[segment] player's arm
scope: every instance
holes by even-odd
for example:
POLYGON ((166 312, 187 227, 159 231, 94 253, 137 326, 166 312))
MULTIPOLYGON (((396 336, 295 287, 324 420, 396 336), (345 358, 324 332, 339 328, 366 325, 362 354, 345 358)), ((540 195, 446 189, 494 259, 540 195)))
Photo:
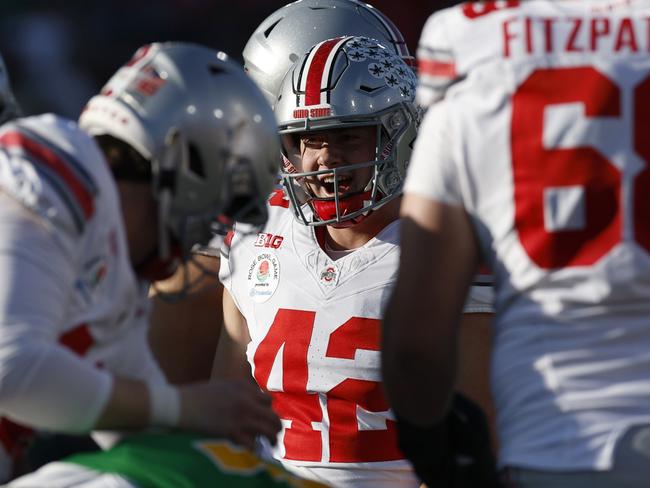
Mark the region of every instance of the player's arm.
POLYGON ((222 324, 222 287, 218 280, 219 256, 194 255, 192 259, 180 267, 170 279, 155 284, 152 288, 152 299, 153 305, 149 335, 149 343, 158 362, 170 382, 176 384, 209 379, 222 324), (162 295, 180 293, 188 283, 192 284, 187 296, 177 301, 169 301, 162 295))
POLYGON ((454 486, 463 479, 469 486, 496 486, 496 471, 489 447, 487 424, 483 412, 475 403, 458 394, 452 395, 457 376, 459 353, 459 325, 466 295, 478 263, 477 248, 469 219, 462 207, 442 204, 421 195, 407 193, 402 203, 402 245, 399 274, 383 323, 382 369, 385 388, 391 405, 397 415, 398 441, 401 450, 413 465, 418 476, 430 486, 454 486), (458 459, 473 460, 468 465, 458 464, 458 459))
POLYGON ((496 416, 490 388, 490 373, 492 336, 491 323, 493 315, 489 313, 464 313, 460 321, 459 338, 459 353, 457 377, 455 389, 480 406, 487 418, 494 452, 496 452, 496 416))
POLYGON ((214 360, 212 375, 213 379, 221 379, 228 378, 248 380, 253 381, 250 367, 246 359, 246 346, 251 341, 246 320, 239 310, 230 293, 226 289, 223 292, 223 331, 221 335, 214 360))
POLYGON ((429 426, 440 420, 447 411, 456 376, 457 366, 459 321, 467 292, 478 264, 478 249, 469 219, 462 207, 443 204, 419 195, 406 193, 402 203, 402 246, 399 275, 383 323, 382 365, 384 381, 391 405, 399 415, 415 425, 429 426))
POLYGON ((4 211, 0 217, 0 412, 25 425, 56 432, 79 433, 95 429, 118 429, 141 428, 152 425, 178 427, 224 437, 248 447, 253 446, 255 435, 264 435, 273 441, 281 425, 270 407, 270 399, 249 384, 241 382, 198 383, 176 387, 162 383, 151 384, 116 376, 85 361, 57 342, 75 282, 75 268, 69 260, 75 258, 69 249, 62 252, 61 241, 54 238, 44 225, 21 207, 16 207, 9 211, 8 206, 17 204, 4 197, 4 211))

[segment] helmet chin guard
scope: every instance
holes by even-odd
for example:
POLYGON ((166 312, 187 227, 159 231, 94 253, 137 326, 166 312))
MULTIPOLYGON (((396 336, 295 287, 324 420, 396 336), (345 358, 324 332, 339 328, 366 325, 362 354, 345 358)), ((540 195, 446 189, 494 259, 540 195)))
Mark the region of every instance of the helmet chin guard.
POLYGON ((339 228, 350 227, 359 223, 365 219, 372 211, 370 210, 360 213, 357 217, 342 218, 347 217, 360 210, 364 209, 372 199, 370 190, 339 198, 338 197, 325 199, 315 198, 312 199, 312 206, 319 221, 332 223, 328 225, 339 228))

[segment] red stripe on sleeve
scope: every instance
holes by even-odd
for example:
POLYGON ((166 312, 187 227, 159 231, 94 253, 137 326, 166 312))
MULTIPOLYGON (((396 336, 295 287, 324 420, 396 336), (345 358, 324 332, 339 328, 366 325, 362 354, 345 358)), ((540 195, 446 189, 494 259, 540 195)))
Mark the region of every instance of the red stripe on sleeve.
POLYGON ((19 132, 8 132, 0 136, 0 143, 8 147, 17 147, 21 148, 58 174, 68 186, 74 196, 82 209, 86 218, 90 218, 94 213, 94 205, 93 196, 84 187, 77 177, 64 161, 57 154, 47 147, 31 139, 19 132))
POLYGON ((457 77, 456 67, 454 63, 448 63, 432 60, 422 60, 418 60, 418 70, 419 74, 438 76, 448 78, 453 78, 457 77))
POLYGON ((91 335, 87 324, 82 324, 60 336, 59 341, 60 344, 69 349, 80 356, 84 356, 88 350, 94 344, 94 340, 91 335))
POLYGON ((232 244, 232 241, 234 237, 234 233, 231 229, 226 235, 224 239, 224 245, 228 248, 230 248, 232 244))

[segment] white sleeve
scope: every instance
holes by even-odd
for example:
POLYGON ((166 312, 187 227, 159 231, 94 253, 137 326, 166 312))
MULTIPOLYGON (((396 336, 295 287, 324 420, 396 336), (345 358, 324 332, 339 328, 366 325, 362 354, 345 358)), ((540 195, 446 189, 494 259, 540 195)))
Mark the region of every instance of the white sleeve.
POLYGON ((409 166, 404 187, 404 193, 418 194, 429 199, 452 205, 462 205, 462 194, 457 170, 453 156, 453 138, 448 115, 448 100, 442 100, 428 110, 420 127, 409 166))
POLYGON ((0 411, 13 420, 38 428, 69 433, 86 432, 93 427, 108 401, 112 387, 112 377, 108 372, 97 369, 58 344, 66 311, 74 285, 75 265, 70 261, 71 257, 38 218, 4 195, 0 201, 0 411))
POLYGON ((443 10, 431 15, 423 27, 416 54, 418 65, 418 84, 416 92, 416 103, 426 109, 443 98, 448 87, 458 79, 453 50, 447 31, 447 19, 449 11, 443 10))
POLYGON ((238 309, 242 315, 244 314, 243 309, 238 299, 237 286, 235 279, 235 268, 237 265, 232 262, 234 257, 232 248, 242 243, 238 240, 242 237, 233 230, 228 233, 224 240, 221 250, 220 268, 219 273, 219 278, 225 289, 229 294, 238 309))
POLYGON ((230 266, 230 250, 233 238, 234 238, 234 230, 231 230, 221 243, 220 249, 220 262, 219 279, 227 291, 232 292, 232 274, 230 266))

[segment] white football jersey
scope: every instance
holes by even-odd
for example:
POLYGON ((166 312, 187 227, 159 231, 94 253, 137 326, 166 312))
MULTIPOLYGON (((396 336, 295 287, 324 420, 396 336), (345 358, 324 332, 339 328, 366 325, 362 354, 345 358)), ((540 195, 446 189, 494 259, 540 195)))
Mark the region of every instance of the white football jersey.
POLYGON ((386 402, 380 381, 380 317, 395 279, 399 257, 398 222, 392 223, 363 247, 334 261, 320 248, 316 229, 299 223, 288 207, 289 203, 281 190, 270 198, 269 220, 263 232, 253 235, 241 235, 237 232, 227 240, 221 262, 220 278, 246 319, 251 339, 247 354, 257 382, 272 395, 274 408, 282 420, 283 429, 274 455, 290 468, 304 476, 329 482, 337 486, 419 486, 418 480, 398 449, 394 417, 386 402))
POLYGON ((650 422, 650 204, 650 136, 650 1, 544 1, 487 2, 462 5, 434 14, 424 29, 421 42, 431 63, 421 86, 425 99, 433 93, 428 83, 437 63, 446 63, 456 79, 439 102, 432 105, 423 121, 404 190, 453 205, 462 205, 473 220, 481 247, 496 280, 495 342, 492 373, 503 464, 545 469, 609 469, 615 444, 630 424, 650 422))
MULTIPOLYGON (((147 345, 148 302, 147 283, 139 282, 132 270, 116 187, 107 165, 95 143, 71 121, 51 115, 20 119, 0 128, 0 288, 0 355, 11 355, 33 341, 53 344, 57 342, 100 371, 107 370, 122 377, 163 381, 163 377, 147 345), (47 234, 36 232, 35 227, 45 228, 47 234)), ((99 376, 94 399, 86 405, 87 418, 78 418, 79 430, 87 428, 90 420, 104 404, 110 393, 111 383, 99 376)), ((3 382, 4 388, 21 387, 3 382)), ((25 373, 24 382, 35 380, 25 373)), ((47 408, 57 408, 55 401, 47 408)))
MULTIPOLYGON (((333 261, 323 250, 320 229, 298 223, 289 208, 289 200, 281 189, 270 197, 269 220, 263 232, 247 236, 236 232, 227 239, 221 262, 220 278, 246 320, 251 338, 247 355, 257 382, 272 395, 274 408, 282 420, 283 428, 275 454, 287 467, 301 475, 340 486, 366 487, 419 486, 417 479, 397 447, 394 417, 386 402, 380 382, 380 319, 396 278, 399 259, 399 220, 390 224, 364 246, 333 261)), ((466 312, 491 312, 489 287, 481 286, 480 290, 473 288, 466 306, 466 312)))

